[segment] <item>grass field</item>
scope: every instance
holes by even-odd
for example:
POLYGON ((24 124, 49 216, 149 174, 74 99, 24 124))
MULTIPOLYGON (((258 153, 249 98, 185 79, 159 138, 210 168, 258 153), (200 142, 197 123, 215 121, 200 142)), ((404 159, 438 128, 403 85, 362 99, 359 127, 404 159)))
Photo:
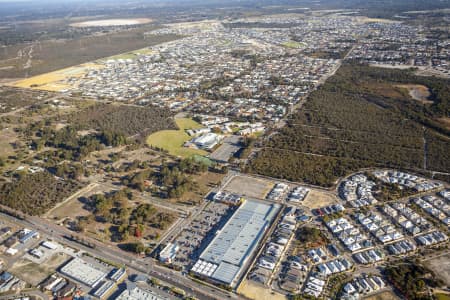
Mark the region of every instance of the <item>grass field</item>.
POLYGON ((304 47, 304 43, 300 43, 295 41, 289 41, 284 43, 281 45, 287 48, 297 48, 304 47))
POLYGON ((102 61, 106 61, 110 59, 135 59, 140 55, 144 55, 153 53, 154 51, 148 48, 143 48, 141 49, 140 49, 112 56, 99 60, 102 61))
POLYGON ((433 295, 435 296, 437 300, 450 300, 450 295, 448 294, 441 293, 437 293, 433 295))
POLYGON ((184 143, 191 138, 185 131, 188 129, 194 129, 202 127, 200 124, 188 118, 180 118, 175 120, 179 130, 164 130, 151 134, 147 139, 147 144, 156 147, 161 148, 168 151, 171 155, 183 157, 189 157, 195 155, 205 155, 208 153, 205 151, 196 149, 192 149, 183 147, 184 143))
POLYGON ((14 82, 10 84, 15 87, 26 88, 30 88, 42 90, 53 91, 60 91, 65 89, 70 88, 70 86, 61 82, 69 77, 80 77, 86 73, 88 69, 93 68, 101 68, 102 66, 98 64, 90 63, 80 65, 63 69, 56 71, 35 76, 25 79, 14 82))

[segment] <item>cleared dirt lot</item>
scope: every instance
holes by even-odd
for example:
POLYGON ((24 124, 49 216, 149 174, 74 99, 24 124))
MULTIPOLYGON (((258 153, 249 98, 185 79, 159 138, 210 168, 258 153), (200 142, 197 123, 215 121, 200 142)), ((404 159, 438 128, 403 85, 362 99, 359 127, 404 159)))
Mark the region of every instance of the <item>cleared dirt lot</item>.
POLYGON ((404 84, 402 85, 396 85, 396 87, 408 90, 409 94, 413 99, 418 101, 424 104, 431 104, 434 102, 427 99, 429 98, 431 94, 429 88, 423 85, 413 84, 404 84))
POLYGON ((267 193, 270 191, 274 184, 274 182, 267 180, 245 176, 239 175, 232 178, 230 182, 227 183, 223 190, 234 193, 236 193, 252 198, 265 199, 267 193))
POLYGON ((63 253, 59 253, 54 255, 43 264, 37 264, 28 260, 23 259, 18 261, 14 265, 10 270, 10 272, 18 277, 34 286, 40 283, 55 271, 55 270, 69 259, 68 255, 63 253))
POLYGON ((303 205, 311 209, 313 209, 323 207, 332 204, 338 203, 338 200, 336 196, 330 193, 316 190, 310 190, 302 204, 303 205))
POLYGON ((181 198, 177 199, 168 199, 169 202, 176 203, 187 204, 196 203, 200 203, 205 196, 209 191, 212 188, 219 184, 225 175, 223 174, 212 172, 205 172, 205 173, 197 175, 192 176, 194 180, 198 183, 198 189, 189 191, 184 194, 181 198))
POLYGON ((400 298, 396 296, 393 292, 389 291, 385 291, 383 292, 363 298, 365 300, 396 300, 400 299, 400 298))
POLYGON ((285 300, 288 298, 287 297, 281 294, 272 291, 260 285, 251 283, 250 281, 246 280, 244 280, 241 284, 238 289, 238 293, 243 295, 251 299, 260 300, 285 300))
POLYGON ((448 254, 429 260, 426 261, 426 265, 438 276, 443 280, 445 281, 446 285, 450 285, 450 254, 448 254))
POLYGON ((74 218, 80 216, 86 216, 92 213, 84 208, 83 198, 87 198, 95 194, 100 193, 107 191, 111 191, 113 189, 108 186, 97 184, 99 185, 94 185, 85 187, 81 192, 77 192, 75 196, 67 200, 46 213, 45 218, 59 220, 69 217, 74 218))

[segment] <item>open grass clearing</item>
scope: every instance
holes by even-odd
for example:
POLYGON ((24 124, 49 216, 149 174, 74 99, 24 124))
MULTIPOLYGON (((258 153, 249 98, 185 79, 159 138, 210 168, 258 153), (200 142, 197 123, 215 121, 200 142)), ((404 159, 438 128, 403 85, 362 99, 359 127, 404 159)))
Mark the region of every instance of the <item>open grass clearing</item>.
POLYGON ((380 18, 372 18, 364 16, 360 16, 356 18, 363 23, 382 23, 391 24, 400 23, 400 21, 393 20, 380 18))
POLYGON ((450 300, 450 294, 446 293, 435 293, 434 295, 437 300, 450 300))
POLYGON ((198 183, 198 190, 194 191, 191 190, 185 193, 181 198, 177 199, 172 199, 176 202, 189 204, 196 203, 200 203, 207 193, 214 187, 219 184, 225 175, 220 173, 210 172, 206 172, 201 174, 192 176, 194 180, 198 183))
POLYGON ((284 43, 281 45, 287 48, 294 48, 294 49, 303 47, 307 46, 303 43, 294 41, 289 41, 284 43))
POLYGON ((74 219, 77 217, 90 215, 92 213, 86 209, 83 201, 89 197, 95 194, 107 192, 114 190, 109 186, 97 184, 96 185, 88 186, 83 189, 80 193, 76 193, 76 197, 71 197, 67 201, 63 202, 47 212, 45 215, 46 218, 51 219, 58 221, 62 220, 68 217, 74 219))
POLYGON ((133 60, 137 58, 141 55, 148 55, 154 53, 154 51, 148 48, 144 48, 136 50, 128 52, 127 52, 112 56, 99 60, 101 62, 105 62, 105 61, 113 59, 113 60, 126 59, 131 59, 133 60))
POLYGON ((165 130, 159 131, 150 135, 147 139, 147 143, 148 145, 166 150, 170 154, 176 156, 183 157, 189 157, 195 155, 207 155, 207 152, 203 150, 187 148, 183 146, 185 142, 192 138, 186 133, 186 130, 191 129, 202 128, 201 124, 198 123, 188 118, 180 118, 174 120, 179 128, 178 130, 165 130))

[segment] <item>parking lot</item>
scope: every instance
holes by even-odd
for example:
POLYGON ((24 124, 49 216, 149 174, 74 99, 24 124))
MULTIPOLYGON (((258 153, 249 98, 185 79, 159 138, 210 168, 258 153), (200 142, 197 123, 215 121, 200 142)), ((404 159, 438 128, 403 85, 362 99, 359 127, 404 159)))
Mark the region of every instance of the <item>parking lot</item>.
POLYGON ((235 209, 226 204, 217 202, 210 202, 205 208, 180 234, 175 240, 175 242, 180 248, 174 262, 174 264, 187 268, 194 262, 198 255, 214 236, 215 231, 223 225, 235 209))
POLYGON ((209 157, 211 159, 219 162, 226 163, 241 147, 240 143, 241 137, 234 135, 232 136, 227 137, 223 140, 223 144, 212 153, 209 157))

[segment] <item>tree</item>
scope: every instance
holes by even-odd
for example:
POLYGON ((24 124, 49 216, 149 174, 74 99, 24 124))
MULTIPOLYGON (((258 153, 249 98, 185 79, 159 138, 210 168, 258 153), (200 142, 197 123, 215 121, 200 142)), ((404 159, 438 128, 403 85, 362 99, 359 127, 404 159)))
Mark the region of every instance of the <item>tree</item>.
POLYGON ((140 254, 145 252, 146 248, 142 242, 136 242, 135 244, 134 242, 133 249, 134 247, 134 252, 140 254))

